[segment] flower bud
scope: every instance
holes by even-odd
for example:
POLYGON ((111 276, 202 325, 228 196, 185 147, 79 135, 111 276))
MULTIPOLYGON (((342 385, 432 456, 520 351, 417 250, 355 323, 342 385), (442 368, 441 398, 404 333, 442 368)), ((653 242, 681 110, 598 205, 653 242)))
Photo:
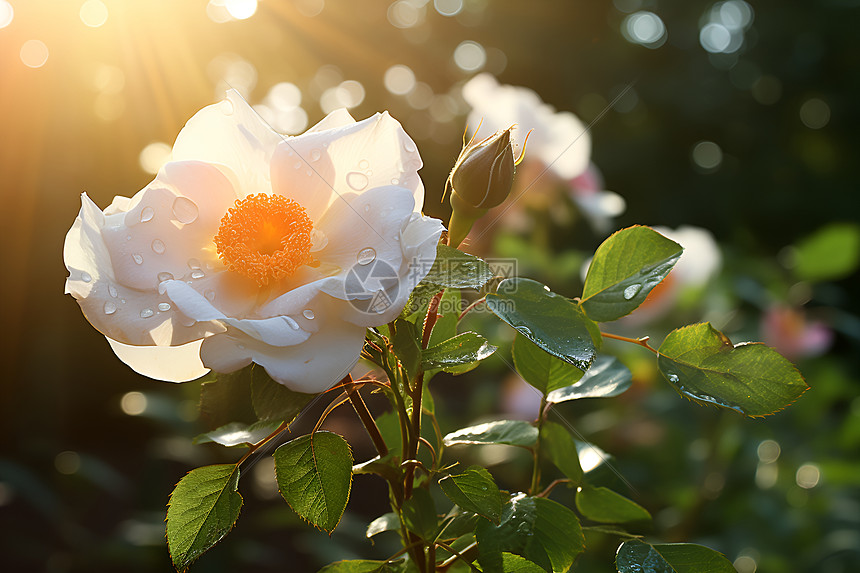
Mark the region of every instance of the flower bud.
POLYGON ((462 150, 448 179, 452 189, 451 199, 452 214, 449 226, 449 245, 456 247, 467 235, 475 221, 486 213, 488 209, 498 206, 507 198, 511 191, 516 164, 511 143, 511 132, 514 127, 508 127, 477 143, 469 143, 462 150))

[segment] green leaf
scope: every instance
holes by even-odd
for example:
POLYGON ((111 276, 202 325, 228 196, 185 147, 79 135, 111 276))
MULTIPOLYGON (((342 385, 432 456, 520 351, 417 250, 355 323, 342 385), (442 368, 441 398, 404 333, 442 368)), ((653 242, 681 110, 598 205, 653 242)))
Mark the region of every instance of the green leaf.
POLYGON ((479 258, 443 244, 438 244, 436 258, 432 268, 422 282, 444 287, 481 289, 487 282, 495 278, 495 274, 490 266, 479 258))
POLYGON ((345 509, 351 489, 353 457, 348 443, 339 435, 324 430, 310 435, 303 436, 280 446, 274 453, 277 482, 282 496, 298 515, 315 526, 329 533, 335 529, 345 509))
MULTIPOLYGON (((502 552, 502 564, 504 573, 544 573, 544 569, 532 562, 518 555, 502 552)), ((483 571, 485 570, 481 569, 479 564, 479 570, 483 571)))
POLYGON ((583 376, 582 370, 546 352, 518 332, 513 344, 512 353, 515 368, 524 380, 536 388, 544 394, 556 389, 571 385, 583 376))
POLYGON ((435 505, 433 500, 428 490, 421 488, 415 488, 412 493, 411 497, 405 501, 402 510, 404 524, 408 530, 416 534, 424 540, 432 540, 435 536, 438 524, 435 505))
POLYGON ((529 279, 513 278, 501 282, 496 293, 486 295, 486 307, 496 315, 542 349, 584 371, 589 368, 601 343, 601 336, 597 327, 584 313, 579 305, 553 292, 540 283, 529 279))
POLYGON ((366 537, 370 538, 380 533, 387 531, 398 531, 400 527, 400 522, 396 513, 389 512, 373 520, 368 526, 366 532, 366 537))
POLYGON ((584 537, 578 520, 571 510, 551 500, 517 494, 504 508, 499 526, 486 521, 479 521, 476 532, 479 550, 478 560, 485 571, 504 571, 502 552, 511 552, 522 556, 538 565, 545 571, 567 572, 575 559, 584 549, 584 537))
POLYGON ((502 508, 502 501, 499 489, 489 471, 479 466, 471 466, 464 473, 448 476, 440 480, 439 484, 444 494, 453 502, 465 511, 476 513, 498 524, 502 508))
POLYGON ((242 422, 248 424, 255 422, 257 418, 251 403, 251 387, 252 365, 231 373, 225 373, 209 374, 201 386, 200 407, 201 416, 210 428, 218 428, 234 422, 242 422))
POLYGON ((243 502, 242 496, 238 492, 239 466, 234 464, 223 464, 198 468, 191 471, 180 480, 170 497, 167 514, 167 541, 172 562, 178 571, 183 571, 201 555, 221 540, 233 527, 239 515, 243 502))
POLYGON ((799 243, 794 250, 792 258, 793 270, 796 276, 801 279, 810 281, 833 280, 844 278, 856 270, 860 261, 860 225, 849 223, 833 223, 823 227, 799 243))
POLYGON ((577 493, 575 503, 580 513, 591 520, 602 523, 626 523, 651 520, 649 512, 634 502, 605 487, 598 487, 584 486, 577 493))
POLYGON ((278 420, 262 420, 252 424, 247 424, 239 422, 232 422, 216 429, 199 435, 194 438, 193 443, 200 444, 214 442, 226 447, 243 446, 258 443, 277 429, 282 423, 278 420))
POLYGON ((560 469, 565 476, 577 484, 581 481, 583 474, 579 461, 577 446, 569 431, 559 424, 545 420, 541 430, 541 449, 556 467, 560 469))
POLYGON ((423 351, 422 356, 422 367, 426 370, 438 368, 447 370, 459 366, 481 361, 493 354, 497 348, 489 343, 486 339, 474 332, 467 332, 455 336, 423 351))
POLYGON ((802 376, 791 363, 771 348, 759 343, 744 343, 734 346, 726 336, 706 322, 680 328, 670 333, 659 348, 658 367, 667 380, 683 395, 699 402, 730 408, 749 416, 766 416, 785 408, 806 391, 807 386, 802 376))
POLYGON ((651 545, 639 540, 631 540, 622 544, 618 549, 616 555, 616 569, 620 573, 734 573, 735 569, 725 556, 718 552, 703 546, 692 544, 665 544, 651 545))
POLYGON ((406 371, 410 381, 416 376, 421 359, 420 335, 417 326, 403 319, 397 319, 394 324, 394 332, 392 340, 394 347, 394 351, 406 371))
POLYGON ((651 290, 665 278, 680 257, 683 250, 681 246, 651 229, 643 226, 635 226, 617 231, 599 246, 590 265, 586 277, 582 299, 582 305, 589 318, 599 322, 613 321, 628 314, 642 304, 651 290))
POLYGON ((343 560, 331 564, 318 571, 318 573, 392 573, 396 570, 385 561, 365 560, 343 560))
POLYGON ((252 364, 251 381, 251 397, 254 410, 260 420, 275 420, 279 422, 291 422, 299 413, 316 395, 297 392, 291 390, 273 380, 263 368, 252 364))
POLYGON ((466 428, 450 433, 443 438, 444 445, 449 446, 457 444, 502 444, 526 447, 530 447, 534 445, 537 439, 538 431, 533 425, 527 422, 518 420, 505 420, 486 423, 466 428))
POLYGON ((580 380, 571 385, 554 390, 547 395, 547 402, 557 403, 584 398, 601 397, 614 397, 624 392, 630 387, 632 380, 632 374, 629 369, 620 362, 617 358, 600 354, 595 360, 590 369, 584 374, 580 380))

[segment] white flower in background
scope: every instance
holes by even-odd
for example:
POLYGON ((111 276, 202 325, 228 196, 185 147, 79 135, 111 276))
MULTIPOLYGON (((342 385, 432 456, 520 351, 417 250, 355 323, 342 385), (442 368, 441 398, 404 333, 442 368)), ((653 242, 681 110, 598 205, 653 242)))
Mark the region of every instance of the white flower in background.
POLYGON ((442 229, 440 221, 422 216, 424 188, 417 172, 423 164, 412 140, 386 112, 357 123, 345 110, 335 111, 301 136, 283 137, 269 128, 233 90, 223 102, 201 109, 182 129, 173 147, 172 160, 161 169, 153 182, 130 198, 118 197, 102 212, 84 193, 80 213, 66 238, 63 255, 69 274, 65 290, 76 298, 88 320, 108 339, 115 353, 138 373, 172 382, 195 379, 208 371, 231 372, 255 361, 279 382, 296 391, 321 392, 340 380, 356 364, 367 327, 386 323, 398 315, 415 285, 429 270, 442 229))
MULTIPOLYGON (((559 181, 567 187, 569 195, 599 232, 608 232, 611 227, 609 219, 622 213, 625 206, 623 198, 614 193, 597 188, 595 184, 602 183, 593 168, 589 171, 591 146, 591 139, 586 127, 572 112, 558 112, 551 106, 543 102, 536 92, 527 88, 500 84, 491 74, 483 73, 475 76, 463 86, 462 95, 471 108, 467 121, 471 129, 478 129, 476 141, 515 124, 513 142, 515 149, 521 150, 528 135, 525 157, 519 168, 520 174, 515 184, 522 189, 530 187, 529 194, 539 194, 544 188, 557 186, 559 181)), ((518 197, 520 193, 516 191, 513 196, 518 197)))

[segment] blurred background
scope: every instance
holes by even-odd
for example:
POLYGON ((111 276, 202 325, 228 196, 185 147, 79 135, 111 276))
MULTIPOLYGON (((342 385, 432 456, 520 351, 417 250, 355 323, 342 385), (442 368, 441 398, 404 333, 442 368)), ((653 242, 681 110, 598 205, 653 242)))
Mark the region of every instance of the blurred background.
MULTIPOLYGON (((168 156, 174 137, 192 114, 234 87, 280 132, 297 135, 340 106, 360 119, 387 108, 415 140, 423 158, 427 213, 447 220, 447 204, 440 203, 445 178, 459 151, 469 109, 460 91, 469 78, 486 71, 503 83, 528 87, 556 109, 573 112, 590 127, 596 186, 624 198, 600 225, 567 188, 545 191, 542 201, 523 200, 466 250, 519 260, 519 271, 571 297, 581 292, 582 265, 608 232, 634 223, 658 225, 688 248, 684 264, 638 314, 613 326, 614 332, 660 340, 673 328, 707 318, 734 340, 765 340, 796 362, 812 387, 791 409, 759 421, 689 403, 663 384, 647 351, 606 343, 634 372, 634 387, 618 399, 587 400, 557 408, 584 437, 604 450, 626 484, 603 463, 587 474, 596 483, 610 484, 652 511, 654 540, 700 542, 725 553, 740 573, 793 571, 844 572, 860 570, 860 332, 857 265, 860 257, 860 205, 855 167, 860 151, 860 1, 822 0, 811 2, 676 0, 551 1, 477 0, 61 0, 0 0, 0 193, 2 197, 2 398, 0 404, 0 562, 7 571, 170 571, 163 538, 165 503, 175 483, 193 466, 235 460, 241 453, 190 442, 204 427, 198 416, 199 382, 175 386, 142 378, 121 364, 63 290, 62 242, 86 191, 101 208, 144 187, 168 156)), ((232 535, 195 565, 197 571, 313 571, 337 558, 387 556, 395 539, 364 540, 364 527, 388 505, 381 480, 358 476, 348 514, 331 538, 299 522, 273 488, 270 461, 264 459, 243 473, 245 508, 232 535)), ((486 415, 534 417, 538 403, 500 358, 460 379, 434 379, 442 431, 451 431, 486 415)), ((488 464, 505 488, 525 488, 527 465, 518 455, 453 450, 452 457, 488 464)), ((609 571, 617 539, 593 535, 576 571, 609 571)), ((354 443, 357 460, 372 457, 372 449, 348 411, 330 423, 354 443)), ((464 327, 481 329, 507 353, 512 331, 478 312, 464 327)))

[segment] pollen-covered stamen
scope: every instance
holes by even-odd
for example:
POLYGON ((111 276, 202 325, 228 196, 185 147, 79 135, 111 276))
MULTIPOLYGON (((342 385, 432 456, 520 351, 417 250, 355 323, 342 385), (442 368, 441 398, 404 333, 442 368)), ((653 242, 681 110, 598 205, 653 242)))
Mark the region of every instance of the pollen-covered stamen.
POLYGON ((301 266, 315 262, 310 254, 313 223, 307 215, 304 208, 293 200, 279 195, 254 194, 236 202, 223 217, 214 241, 219 257, 229 269, 253 279, 261 286, 268 284, 270 280, 277 280, 294 274, 301 266))

